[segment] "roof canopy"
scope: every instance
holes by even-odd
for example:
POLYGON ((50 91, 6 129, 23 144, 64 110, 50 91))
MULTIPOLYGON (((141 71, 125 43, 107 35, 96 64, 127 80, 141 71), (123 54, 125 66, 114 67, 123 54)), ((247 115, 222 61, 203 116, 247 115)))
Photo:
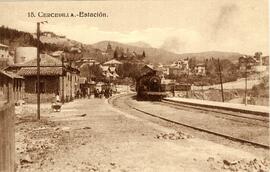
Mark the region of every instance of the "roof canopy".
POLYGON ((2 74, 10 78, 15 79, 13 78, 20 79, 25 79, 23 77, 17 74, 11 72, 5 71, 0 71, 0 74, 2 74))
MULTIPOLYGON (((40 67, 40 75, 43 76, 58 76, 63 75, 63 68, 61 67, 40 67)), ((18 72, 19 75, 26 76, 33 76, 37 75, 37 68, 35 67, 23 67, 25 68, 21 68, 18 72)))

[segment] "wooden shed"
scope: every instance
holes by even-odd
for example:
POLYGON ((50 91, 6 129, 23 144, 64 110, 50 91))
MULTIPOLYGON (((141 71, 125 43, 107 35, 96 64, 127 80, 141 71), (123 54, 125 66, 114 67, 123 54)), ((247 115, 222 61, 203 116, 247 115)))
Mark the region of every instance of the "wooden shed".
POLYGON ((3 102, 16 102, 24 98, 24 78, 21 76, 11 72, 4 71, 0 71, 0 101, 3 102))

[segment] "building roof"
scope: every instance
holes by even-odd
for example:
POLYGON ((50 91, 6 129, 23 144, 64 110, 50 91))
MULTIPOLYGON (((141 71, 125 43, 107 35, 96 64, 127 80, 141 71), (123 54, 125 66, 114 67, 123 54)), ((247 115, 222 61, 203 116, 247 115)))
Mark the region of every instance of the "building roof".
MULTIPOLYGON (((54 67, 52 66, 62 66, 62 64, 61 60, 55 58, 46 54, 41 54, 40 57, 41 61, 40 59, 40 66, 46 66, 46 67, 50 66, 54 67)), ((36 67, 37 65, 37 59, 32 59, 32 60, 24 62, 24 63, 18 65, 21 66, 36 67)))
POLYGON ((56 57, 61 56, 62 53, 63 55, 64 51, 56 51, 52 53, 51 52, 51 56, 52 56, 56 57))
MULTIPOLYGON (((40 67, 40 75, 43 76, 56 76, 63 75, 63 68, 61 67, 40 67)), ((24 67, 22 68, 18 71, 19 76, 20 75, 25 76, 33 76, 37 75, 37 68, 35 67, 24 67)))
POLYGON ((104 65, 110 65, 119 64, 123 64, 123 63, 117 60, 113 59, 111 60, 110 60, 104 63, 104 65))
POLYGON ((81 53, 81 49, 77 47, 72 47, 70 50, 70 52, 74 52, 81 53))
POLYGON ((205 67, 205 64, 201 63, 200 63, 195 66, 200 67, 198 66, 202 67, 205 67))
POLYGON ((18 79, 24 79, 23 76, 21 76, 15 73, 6 71, 0 71, 0 73, 1 73, 6 76, 13 79, 15 78, 18 79))
POLYGON ((3 47, 8 48, 8 46, 0 43, 0 47, 3 47))

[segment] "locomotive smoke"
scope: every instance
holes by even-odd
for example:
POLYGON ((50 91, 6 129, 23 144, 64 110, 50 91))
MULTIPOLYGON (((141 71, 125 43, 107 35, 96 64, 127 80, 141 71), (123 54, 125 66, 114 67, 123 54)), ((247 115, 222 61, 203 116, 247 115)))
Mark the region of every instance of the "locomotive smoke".
POLYGON ((235 14, 238 10, 238 6, 235 4, 227 4, 223 6, 222 6, 219 12, 219 14, 216 20, 213 25, 213 29, 212 36, 213 40, 217 40, 215 39, 220 35, 222 31, 228 27, 231 27, 233 18, 234 18, 235 14))

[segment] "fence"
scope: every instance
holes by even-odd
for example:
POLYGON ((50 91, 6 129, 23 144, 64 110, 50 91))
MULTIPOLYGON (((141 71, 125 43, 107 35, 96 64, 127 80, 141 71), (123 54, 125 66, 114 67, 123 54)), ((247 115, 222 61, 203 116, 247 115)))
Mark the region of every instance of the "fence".
POLYGON ((0 104, 0 172, 14 172, 15 154, 15 137, 14 118, 15 120, 14 113, 14 104, 10 103, 2 103, 4 104, 0 104))
POLYGON ((0 125, 0 172, 14 172, 15 156, 15 131, 14 124, 15 120, 14 109, 15 111, 14 102, 14 92, 14 85, 15 87, 14 79, 2 73, 0 73, 0 125))

